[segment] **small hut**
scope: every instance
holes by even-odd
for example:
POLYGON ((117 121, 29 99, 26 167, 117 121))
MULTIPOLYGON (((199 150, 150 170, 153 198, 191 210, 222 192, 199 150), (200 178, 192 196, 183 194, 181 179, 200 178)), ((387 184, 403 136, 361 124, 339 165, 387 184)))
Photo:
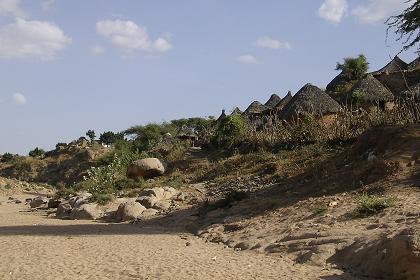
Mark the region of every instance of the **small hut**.
POLYGON ((419 57, 415 59, 408 65, 408 70, 411 70, 420 69, 420 57, 419 57))
POLYGON ((336 92, 340 86, 341 86, 347 83, 349 80, 344 74, 342 71, 341 73, 334 78, 326 87, 326 91, 329 92, 336 92))
POLYGON ((231 115, 242 115, 243 112, 237 107, 232 111, 231 115))
POLYGON ((272 94, 269 99, 264 105, 269 109, 273 109, 281 100, 281 98, 276 94, 272 94))
POLYGON ((262 114, 264 111, 268 109, 265 105, 261 104, 259 101, 255 101, 251 103, 249 107, 245 110, 243 114, 247 116, 253 116, 262 114))
POLYGON ((289 121, 298 120, 302 117, 308 115, 312 115, 319 119, 320 121, 325 123, 329 123, 336 119, 337 114, 341 109, 340 105, 334 100, 326 93, 319 88, 311 84, 307 84, 299 90, 296 95, 292 97, 292 98, 280 113, 280 117, 284 120, 289 121))
POLYGON ((184 126, 178 131, 177 136, 177 138, 184 142, 189 143, 187 144, 193 147, 194 147, 196 142, 198 141, 198 135, 191 129, 185 126, 184 126))
POLYGON ((280 100, 273 108, 273 111, 277 113, 277 114, 282 111, 283 108, 290 102, 293 97, 291 93, 291 91, 288 91, 287 95, 280 100))
POLYGON ((408 69, 408 64, 402 60, 397 56, 395 56, 394 59, 381 69, 377 71, 370 73, 371 74, 374 76, 378 76, 383 74, 387 74, 396 72, 400 72, 408 69))
POLYGON ((386 88, 382 83, 371 75, 367 75, 366 77, 360 80, 355 84, 347 97, 349 101, 350 100, 359 98, 361 99, 362 107, 368 111, 376 110, 378 107, 383 110, 391 110, 394 106, 394 97, 391 91, 386 88))
POLYGON ((221 114, 216 121, 218 123, 225 118, 226 118, 226 116, 225 109, 223 109, 221 114))

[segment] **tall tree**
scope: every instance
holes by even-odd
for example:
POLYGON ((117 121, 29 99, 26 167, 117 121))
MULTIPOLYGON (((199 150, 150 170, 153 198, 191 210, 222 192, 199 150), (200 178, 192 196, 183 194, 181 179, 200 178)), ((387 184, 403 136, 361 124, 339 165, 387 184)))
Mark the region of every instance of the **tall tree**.
MULTIPOLYGON (((420 42, 420 0, 414 0, 414 3, 400 14, 395 16, 390 17, 386 22, 388 26, 387 33, 387 38, 389 30, 394 29, 396 34, 400 36, 397 39, 397 41, 403 40, 403 51, 406 51, 420 42)), ((420 45, 417 50, 417 52, 420 56, 420 45)), ((411 2, 411 0, 408 0, 407 3, 411 2)))

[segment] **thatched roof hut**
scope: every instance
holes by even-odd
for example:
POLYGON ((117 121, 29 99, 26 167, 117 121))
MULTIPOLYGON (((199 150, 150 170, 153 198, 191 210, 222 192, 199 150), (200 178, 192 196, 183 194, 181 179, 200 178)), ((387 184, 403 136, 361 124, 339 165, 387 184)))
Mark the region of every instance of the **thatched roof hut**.
POLYGON ((216 121, 217 122, 219 122, 225 118, 226 118, 226 116, 225 109, 223 109, 221 114, 216 121))
POLYGON ((313 115, 317 117, 321 117, 324 115, 334 114, 338 113, 341 109, 340 105, 327 94, 319 88, 311 84, 307 84, 301 88, 280 113, 280 117, 285 120, 290 120, 294 118, 298 118, 303 115, 313 115))
POLYGON ((265 105, 261 104, 259 101, 255 101, 251 103, 249 107, 245 110, 243 114, 246 115, 254 115, 263 113, 264 111, 268 109, 265 105))
POLYGON ((419 83, 415 85, 408 90, 401 92, 401 97, 407 98, 413 100, 417 101, 415 102, 420 102, 420 83, 419 83))
POLYGON ((274 106, 273 110, 277 112, 279 112, 291 101, 293 97, 291 93, 291 91, 289 91, 287 95, 280 100, 280 102, 279 102, 274 106))
POLYGON ((243 112, 238 108, 240 107, 236 107, 232 112, 231 115, 241 115, 243 112))
POLYGON ((390 73, 403 71, 408 69, 408 64, 402 60, 397 56, 395 56, 394 59, 381 69, 377 71, 370 73, 375 76, 378 75, 380 75, 386 73, 390 73))
POLYGON ((281 101, 281 98, 276 94, 272 94, 267 102, 264 104, 267 108, 272 109, 281 101))
POLYGON ((420 69, 420 57, 419 57, 415 59, 408 65, 408 70, 420 69))
POLYGON ((389 102, 394 100, 394 97, 391 91, 386 88, 383 84, 371 75, 367 75, 367 76, 356 83, 349 94, 352 94, 357 91, 362 95, 364 101, 371 102, 389 102))
POLYGON ((330 92, 333 92, 337 90, 337 87, 348 82, 348 78, 345 76, 343 72, 342 72, 334 78, 326 87, 326 90, 330 92))

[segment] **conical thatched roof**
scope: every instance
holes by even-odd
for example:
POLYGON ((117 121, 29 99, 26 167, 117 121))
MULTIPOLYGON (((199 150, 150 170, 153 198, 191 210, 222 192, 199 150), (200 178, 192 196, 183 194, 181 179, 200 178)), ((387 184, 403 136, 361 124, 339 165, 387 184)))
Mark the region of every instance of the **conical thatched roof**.
POLYGON ((231 115, 241 115, 243 112, 237 107, 232 111, 231 115))
POLYGON ((272 94, 268 101, 264 104, 264 105, 270 109, 274 108, 281 100, 281 98, 276 94, 272 94))
POLYGON ((401 96, 406 98, 413 99, 417 102, 420 102, 420 83, 419 83, 415 85, 408 90, 401 92, 401 96))
POLYGON ((384 85, 371 75, 367 75, 367 76, 356 83, 351 90, 351 94, 357 91, 361 93, 363 97, 364 101, 371 101, 369 102, 376 101, 374 102, 383 101, 391 101, 395 99, 391 91, 387 89, 384 85))
POLYGON ((259 102, 260 101, 255 101, 250 104, 250 105, 244 112, 245 115, 258 114, 260 114, 267 109, 269 109, 264 105, 259 102))
POLYGON ((319 88, 311 84, 307 84, 298 91, 298 92, 283 109, 280 114, 280 118, 288 120, 296 116, 303 115, 312 114, 318 117, 327 114, 334 113, 338 113, 341 109, 340 105, 327 94, 319 88))
POLYGON ((342 71, 339 75, 338 75, 327 85, 326 90, 331 92, 336 91, 337 87, 338 86, 348 81, 348 80, 345 75, 344 75, 342 71))
POLYGON ((274 106, 273 110, 279 112, 290 102, 293 97, 291 93, 291 91, 289 91, 287 95, 280 100, 280 102, 279 102, 274 106))
POLYGON ((216 121, 218 122, 225 118, 226 118, 226 114, 224 109, 223 109, 221 114, 217 120, 216 121))
POLYGON ((420 57, 419 57, 415 59, 408 65, 408 69, 410 70, 419 69, 420 67, 420 57))
POLYGON ((397 56, 395 56, 393 60, 386 65, 386 66, 379 70, 371 73, 373 75, 379 75, 385 73, 400 72, 398 71, 407 70, 408 68, 408 64, 402 60, 397 56))

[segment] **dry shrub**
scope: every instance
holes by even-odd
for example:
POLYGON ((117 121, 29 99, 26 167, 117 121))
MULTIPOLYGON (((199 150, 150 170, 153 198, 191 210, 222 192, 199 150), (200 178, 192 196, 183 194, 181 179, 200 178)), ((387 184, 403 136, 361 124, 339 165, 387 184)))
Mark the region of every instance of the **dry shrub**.
POLYGON ((249 125, 242 141, 242 145, 246 145, 249 147, 253 147, 282 148, 280 149, 288 148, 315 143, 342 143, 352 141, 362 134, 367 129, 374 126, 395 125, 406 125, 420 122, 420 103, 416 103, 411 101, 398 100, 393 110, 385 111, 378 109, 373 112, 353 112, 351 108, 342 110, 337 116, 335 121, 327 123, 323 123, 311 116, 307 116, 297 122, 292 122, 288 123, 280 120, 274 117, 268 122, 270 125, 261 126, 253 125, 249 125))

